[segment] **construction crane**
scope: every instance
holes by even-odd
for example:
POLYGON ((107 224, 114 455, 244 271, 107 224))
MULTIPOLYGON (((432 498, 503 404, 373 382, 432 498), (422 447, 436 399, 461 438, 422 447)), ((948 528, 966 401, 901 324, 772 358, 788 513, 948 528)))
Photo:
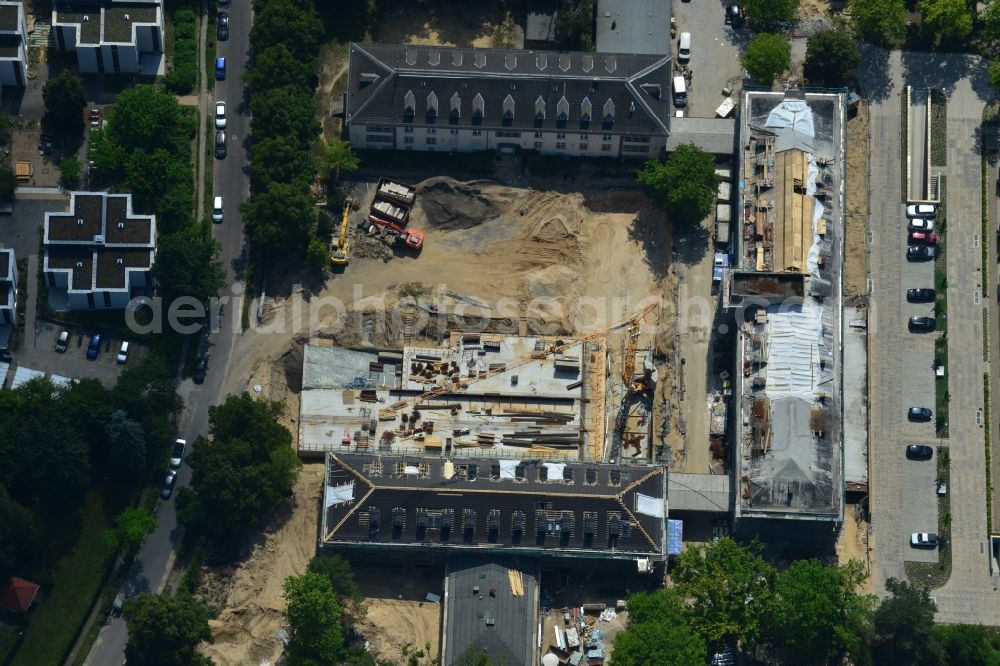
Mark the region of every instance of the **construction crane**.
POLYGON ((331 253, 331 263, 335 266, 346 266, 349 261, 349 244, 348 240, 349 216, 351 209, 351 202, 349 199, 345 201, 338 241, 331 253))
POLYGON ((482 372, 478 376, 465 379, 457 386, 440 386, 406 400, 399 401, 388 407, 379 410, 379 420, 387 420, 393 418, 400 411, 415 407, 424 402, 448 394, 455 394, 472 384, 500 374, 505 373, 536 360, 541 360, 551 355, 560 354, 573 347, 584 343, 626 326, 637 335, 639 327, 647 314, 656 308, 658 304, 652 303, 644 307, 632 317, 605 328, 594 331, 581 337, 522 356, 506 364, 502 367, 482 372))

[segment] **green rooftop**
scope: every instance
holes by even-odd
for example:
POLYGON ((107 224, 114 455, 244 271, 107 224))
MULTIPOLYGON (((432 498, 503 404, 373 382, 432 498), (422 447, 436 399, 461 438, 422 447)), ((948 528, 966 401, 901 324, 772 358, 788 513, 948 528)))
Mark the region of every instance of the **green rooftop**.
POLYGON ((99 6, 92 6, 82 7, 74 6, 74 11, 68 11, 57 9, 57 24, 76 24, 80 25, 78 39, 81 44, 98 45, 101 39, 100 29, 101 21, 101 10, 99 6))
POLYGON ((128 5, 122 6, 117 4, 104 10, 104 29, 103 42, 108 43, 133 43, 133 24, 152 24, 156 22, 157 10, 155 6, 139 5, 128 5))

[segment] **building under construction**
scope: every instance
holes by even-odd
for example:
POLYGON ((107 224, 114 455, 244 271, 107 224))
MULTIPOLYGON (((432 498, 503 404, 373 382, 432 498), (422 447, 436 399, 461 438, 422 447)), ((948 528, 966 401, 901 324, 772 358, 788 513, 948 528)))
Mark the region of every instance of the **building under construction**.
POLYGON ((739 162, 744 186, 739 204, 742 211, 734 264, 724 280, 723 303, 735 314, 737 327, 735 394, 736 522, 749 518, 842 521, 844 491, 842 441, 842 353, 843 175, 845 99, 842 94, 810 94, 744 92, 739 162))

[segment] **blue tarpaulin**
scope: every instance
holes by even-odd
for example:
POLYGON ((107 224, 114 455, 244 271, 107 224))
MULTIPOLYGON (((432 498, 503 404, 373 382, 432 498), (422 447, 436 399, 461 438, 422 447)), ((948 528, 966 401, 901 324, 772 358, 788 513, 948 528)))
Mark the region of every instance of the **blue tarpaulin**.
POLYGON ((667 524, 667 555, 679 555, 682 551, 682 545, 683 523, 681 520, 673 519, 668 519, 667 524))

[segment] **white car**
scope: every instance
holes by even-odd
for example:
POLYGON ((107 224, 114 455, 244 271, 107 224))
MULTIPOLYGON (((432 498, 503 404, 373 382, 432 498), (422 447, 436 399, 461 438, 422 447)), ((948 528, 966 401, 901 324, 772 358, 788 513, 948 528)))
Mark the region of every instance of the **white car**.
POLYGON ((920 203, 922 204, 909 204, 906 208, 906 213, 907 217, 935 217, 937 208, 936 204, 920 203))
POLYGON ((175 469, 180 468, 184 454, 186 450, 186 440, 178 438, 176 439, 171 453, 171 457, 169 461, 169 467, 175 469))
POLYGON ((220 196, 215 196, 213 203, 212 220, 216 223, 222 223, 224 218, 223 203, 223 198, 220 196))
POLYGON ((909 229, 912 231, 919 231, 930 232, 934 230, 934 223, 933 219, 919 218, 909 218, 909 229))
POLYGON ((937 538, 936 534, 930 533, 912 533, 910 539, 912 547, 935 548, 937 545, 937 538))
POLYGON ((217 101, 215 108, 215 127, 218 129, 224 129, 226 126, 226 103, 223 101, 217 101))
POLYGON ((120 349, 116 357, 117 363, 121 364, 125 364, 128 359, 130 345, 128 341, 123 341, 121 344, 120 349))

